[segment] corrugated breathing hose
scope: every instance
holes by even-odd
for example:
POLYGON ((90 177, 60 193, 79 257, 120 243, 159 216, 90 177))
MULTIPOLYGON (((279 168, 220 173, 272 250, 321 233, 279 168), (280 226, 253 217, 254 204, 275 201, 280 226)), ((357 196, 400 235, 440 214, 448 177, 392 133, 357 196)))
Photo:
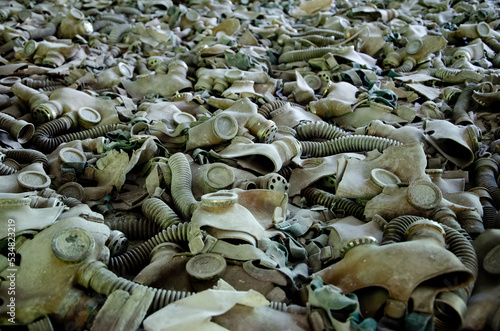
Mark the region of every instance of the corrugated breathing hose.
POLYGON ((258 110, 258 113, 265 117, 266 119, 270 119, 271 117, 271 113, 275 110, 286 105, 288 101, 277 100, 263 104, 258 110))
POLYGON ((30 163, 29 164, 37 162, 42 163, 43 167, 46 172, 49 170, 49 163, 47 158, 45 154, 36 150, 26 149, 0 149, 0 152, 5 153, 6 157, 11 158, 22 164, 30 163))
POLYGON ((29 324, 27 326, 28 331, 53 331, 54 329, 49 317, 45 315, 45 317, 29 324))
POLYGON ((335 30, 329 29, 311 28, 304 32, 300 32, 295 34, 287 34, 291 37, 301 37, 313 35, 328 36, 333 36, 333 37, 342 39, 345 38, 345 34, 346 33, 335 30))
POLYGON ((298 50, 287 52, 281 55, 278 60, 279 63, 285 63, 301 61, 306 61, 311 59, 320 57, 328 53, 335 53, 339 49, 336 47, 318 47, 310 49, 302 50, 298 50))
POLYGON ((81 140, 89 138, 95 138, 103 136, 112 131, 119 130, 127 130, 129 127, 123 124, 110 124, 94 127, 90 129, 73 133, 69 133, 61 136, 54 136, 58 133, 68 131, 72 126, 70 118, 62 117, 40 125, 33 136, 33 142, 37 148, 46 153, 50 153, 63 143, 77 140, 81 140))
POLYGON ((487 45, 494 50, 496 54, 500 53, 500 41, 495 38, 496 37, 490 36, 492 37, 486 37, 484 40, 487 45))
POLYGON ((109 269, 123 275, 137 272, 147 265, 150 259, 150 252, 158 245, 165 242, 170 242, 177 243, 188 242, 189 238, 188 239, 189 231, 191 226, 190 223, 182 223, 171 226, 163 230, 145 242, 121 255, 111 258, 109 262, 109 269))
POLYGON ((290 180, 291 174, 293 169, 289 166, 284 166, 276 173, 282 176, 288 181, 290 180))
POLYGON ((388 223, 385 228, 383 234, 381 245, 396 243, 403 241, 405 234, 406 230, 408 229, 410 225, 417 221, 422 220, 428 220, 425 217, 409 215, 406 215, 395 218, 388 223))
POLYGON ((346 136, 323 142, 316 142, 300 141, 302 148, 302 155, 306 155, 312 157, 320 157, 338 154, 337 153, 370 151, 376 149, 380 152, 391 146, 399 146, 403 144, 401 142, 385 138, 372 136, 367 136, 354 135, 350 136, 346 136))
POLYGON ((115 219, 111 221, 106 220, 106 225, 112 230, 116 230, 120 231, 125 234, 126 237, 131 240, 145 240, 152 237, 156 234, 161 230, 156 223, 151 222, 147 219, 143 218, 137 219, 131 218, 127 218, 122 220, 118 219, 115 219))
MULTIPOLYGON (((101 261, 94 261, 80 268, 77 274, 77 280, 80 285, 88 289, 91 289, 100 294, 108 296, 115 291, 122 290, 132 293, 137 287, 145 287, 154 293, 153 300, 149 309, 149 313, 155 312, 173 302, 192 295, 192 292, 167 290, 145 286, 118 276, 106 268, 106 267, 101 261)), ((271 301, 268 307, 278 310, 298 314, 306 314, 306 309, 303 307, 291 306, 289 307, 283 303, 271 301)))
POLYGON ((133 29, 133 25, 131 24, 126 23, 124 24, 119 24, 113 27, 113 28, 109 34, 108 42, 112 44, 120 43, 124 35, 133 29))
POLYGON ((404 73, 409 72, 415 67, 416 63, 416 61, 411 57, 407 57, 399 67, 393 69, 395 72, 400 73, 404 73))
POLYGON ((56 149, 60 143, 53 138, 57 134, 70 130, 72 126, 72 120, 64 116, 41 125, 36 129, 33 138, 33 142, 36 147, 44 152, 49 153, 56 149))
POLYGON ((498 165, 494 159, 490 158, 481 158, 475 162, 473 172, 475 186, 479 186, 485 188, 493 199, 493 205, 497 210, 500 209, 500 189, 497 184, 496 178, 498 171, 498 165))
POLYGON ((493 224, 492 228, 499 229, 500 229, 500 213, 496 212, 498 213, 495 215, 493 224))
POLYGON ((490 201, 491 200, 481 199, 481 201, 483 212, 483 219, 482 217, 484 227, 485 229, 489 229, 494 227, 495 217, 498 212, 496 208, 494 207, 490 201))
MULTIPOLYGON (((478 272, 478 262, 476 253, 472 245, 472 240, 465 230, 461 229, 459 231, 443 224, 440 224, 445 232, 445 240, 448 250, 454 254, 473 275, 474 279, 471 283, 464 288, 453 291, 452 292, 461 298, 466 303, 472 292, 478 272)), ((400 216, 390 221, 384 229, 383 238, 381 245, 402 242, 406 231, 410 225, 420 220, 429 220, 425 218, 417 216, 411 216, 400 216)))
POLYGON ((353 216, 361 220, 365 219, 364 218, 364 206, 359 205, 352 201, 347 199, 338 199, 332 194, 317 188, 308 187, 302 191, 302 194, 306 199, 309 205, 313 205, 317 204, 322 205, 329 208, 333 212, 340 211, 344 212, 344 216, 353 216))
MULTIPOLYGON (((454 253, 467 268, 476 276, 478 271, 478 263, 476 254, 471 242, 462 232, 443 224, 439 224, 445 231, 445 239, 449 250, 454 253)), ((407 216, 402 216, 392 219, 386 226, 384 230, 381 245, 396 243, 403 241, 407 230, 413 223, 422 220, 431 221, 426 218, 418 216, 406 215, 407 216)))
POLYGON ((79 205, 83 204, 81 201, 75 198, 71 197, 69 197, 62 195, 61 198, 61 200, 66 206, 71 208, 79 205))
POLYGON ((107 20, 98 20, 92 23, 94 31, 99 31, 104 28, 107 27, 109 27, 117 25, 117 23, 113 21, 107 20))
POLYGON ((165 229, 174 224, 177 224, 182 222, 175 212, 163 201, 158 198, 152 197, 147 199, 143 202, 142 209, 145 216, 151 221, 157 224, 161 230, 165 229))
MULTIPOLYGON (((103 263, 99 261, 95 261, 88 264, 78 271, 78 283, 88 289, 92 289, 98 293, 108 296, 116 290, 123 290, 129 292, 130 294, 138 287, 142 287, 144 286, 124 278, 118 276, 111 271, 107 269, 103 263)), ((151 287, 146 287, 154 293, 154 297, 150 307, 150 312, 156 311, 173 302, 191 295, 193 294, 190 292, 165 290, 151 287)))
POLYGON ((128 22, 127 18, 123 17, 122 15, 116 14, 104 14, 100 16, 100 19, 103 20, 112 21, 120 24, 124 24, 128 23, 128 22))
POLYGON ((473 93, 475 85, 469 85, 463 89, 461 94, 460 94, 454 107, 452 113, 452 117, 454 121, 454 124, 459 125, 467 125, 474 124, 470 117, 467 113, 471 108, 471 107, 475 102, 472 98, 473 93))
POLYGON ((330 36, 312 35, 306 35, 308 36, 292 37, 291 38, 286 40, 287 43, 292 43, 304 41, 310 42, 318 47, 324 47, 337 44, 340 42, 334 38, 330 36))
POLYGON ((60 87, 65 85, 61 83, 62 82, 52 80, 48 78, 44 79, 34 79, 27 77, 26 77, 21 80, 22 84, 23 84, 34 89, 39 89, 49 87, 60 87))
POLYGON ((317 138, 329 140, 345 136, 350 135, 349 133, 338 127, 323 121, 316 121, 302 124, 296 127, 296 131, 297 133, 296 138, 299 140, 309 140, 312 138, 317 138))
POLYGON ((0 163, 0 176, 9 175, 13 174, 17 172, 18 172, 18 170, 6 164, 0 163))
POLYGON ((172 174, 171 189, 171 193, 175 207, 182 215, 182 217, 185 221, 189 221, 193 212, 195 211, 199 204, 194 197, 191 189, 192 177, 190 165, 186 157, 183 153, 179 152, 171 156, 168 161, 168 164, 172 174))

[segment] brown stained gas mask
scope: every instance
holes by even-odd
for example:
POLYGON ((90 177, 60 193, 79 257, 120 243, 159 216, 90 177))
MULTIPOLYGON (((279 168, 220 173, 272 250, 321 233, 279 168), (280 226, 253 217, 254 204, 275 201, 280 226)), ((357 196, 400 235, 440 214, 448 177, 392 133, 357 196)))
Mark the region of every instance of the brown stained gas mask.
POLYGON ((409 309, 410 298, 417 298, 414 292, 424 287, 433 295, 419 296, 421 307, 433 307, 434 299, 438 293, 455 290, 466 287, 474 281, 475 276, 473 272, 462 263, 461 258, 445 248, 445 240, 443 228, 435 222, 422 220, 418 220, 408 227, 405 234, 406 241, 379 246, 375 238, 369 237, 356 239, 348 243, 341 252, 343 259, 339 262, 316 273, 327 283, 340 287, 344 293, 357 293, 360 298, 361 310, 366 317, 373 317, 381 313, 382 308, 386 316, 393 319, 400 319, 406 316, 409 309))

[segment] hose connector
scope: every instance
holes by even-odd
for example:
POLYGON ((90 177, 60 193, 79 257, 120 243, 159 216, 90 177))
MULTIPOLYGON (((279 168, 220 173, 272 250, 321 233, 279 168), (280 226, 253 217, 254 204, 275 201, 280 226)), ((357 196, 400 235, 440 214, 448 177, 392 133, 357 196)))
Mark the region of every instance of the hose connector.
POLYGON ((269 143, 273 141, 275 136, 278 129, 275 123, 271 120, 266 119, 265 117, 260 114, 256 114, 248 120, 246 127, 247 126, 251 134, 257 137, 258 142, 269 143))
POLYGON ((49 100, 45 94, 39 93, 38 95, 34 95, 29 101, 31 109, 31 115, 36 124, 42 124, 50 121, 57 118, 62 115, 63 109, 61 105, 57 101, 49 100))
POLYGON ((6 129, 11 135, 14 138, 21 144, 27 143, 32 137, 34 133, 35 129, 34 125, 23 120, 19 120, 12 117, 4 113, 0 113, 0 128, 6 129))

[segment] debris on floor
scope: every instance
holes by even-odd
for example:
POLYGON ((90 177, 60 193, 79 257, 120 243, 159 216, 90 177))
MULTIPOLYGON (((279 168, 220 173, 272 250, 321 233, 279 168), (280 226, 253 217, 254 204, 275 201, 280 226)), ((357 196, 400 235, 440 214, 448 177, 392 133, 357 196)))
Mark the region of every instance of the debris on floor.
POLYGON ((500 330, 500 189, 498 185, 500 157, 500 8, 495 1, 242 0, 140 1, 83 0, 57 1, 0 0, 0 327, 23 326, 35 330, 500 330))

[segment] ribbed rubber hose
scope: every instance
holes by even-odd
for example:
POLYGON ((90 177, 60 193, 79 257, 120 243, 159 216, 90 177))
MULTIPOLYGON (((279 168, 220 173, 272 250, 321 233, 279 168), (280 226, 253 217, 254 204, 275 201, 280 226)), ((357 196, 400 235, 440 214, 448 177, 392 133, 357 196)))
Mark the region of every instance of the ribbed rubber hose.
POLYGON ((117 23, 113 22, 115 24, 106 26, 99 30, 99 33, 103 35, 109 35, 114 27, 118 25, 117 23))
POLYGON ((2 163, 0 163, 0 176, 9 175, 13 174, 17 172, 18 172, 18 170, 7 165, 2 163))
POLYGON ((463 235, 463 233, 456 230, 445 225, 441 225, 445 231, 446 235, 445 237, 447 245, 449 250, 455 254, 459 259, 476 277, 478 273, 478 263, 477 256, 471 242, 463 235))
POLYGON ((26 77, 21 80, 22 84, 35 89, 46 88, 46 87, 55 86, 59 87, 63 85, 60 82, 51 80, 52 79, 34 79, 26 77))
POLYGON ((130 128, 126 125, 122 124, 106 124, 108 125, 97 126, 90 129, 73 133, 66 134, 55 138, 53 138, 61 143, 68 142, 76 140, 82 140, 90 138, 95 138, 104 136, 108 133, 117 130, 126 130, 130 128))
POLYGON ((94 31, 99 31, 104 28, 107 27, 118 25, 117 23, 112 21, 106 20, 98 20, 92 23, 94 31))
POLYGON ((187 222, 173 225, 157 234, 156 235, 140 245, 119 256, 111 258, 109 261, 109 269, 114 271, 119 274, 124 275, 138 272, 140 270, 146 266, 150 260, 150 253, 159 244, 167 242, 180 243, 188 241, 188 236, 191 225, 187 222))
POLYGON ((114 46, 110 46, 108 50, 107 49, 107 53, 111 55, 112 57, 117 58, 122 52, 122 50, 118 47, 114 46))
POLYGON ((350 135, 349 133, 338 127, 323 121, 317 121, 315 122, 311 122, 300 125, 295 129, 297 133, 296 138, 299 140, 309 140, 312 138, 318 138, 323 139, 330 140, 341 137, 350 135))
MULTIPOLYGON (((471 242, 463 233, 456 230, 445 225, 441 225, 446 232, 445 239, 448 246, 448 250, 455 254, 459 260, 463 263, 465 267, 471 271, 474 276, 474 280, 466 287, 464 289, 467 295, 467 299, 471 296, 475 283, 478 273, 478 261, 476 253, 473 246, 471 242)), ((468 300, 463 300, 466 302, 468 300)))
MULTIPOLYGON (((439 224, 445 231, 445 239, 449 250, 454 253, 465 266, 476 276, 478 271, 478 263, 476 254, 471 242, 464 234, 444 224, 439 224)), ((408 228, 414 223, 421 220, 429 220, 423 217, 410 215, 402 216, 392 219, 386 226, 383 233, 383 238, 381 244, 382 245, 394 243, 398 243, 404 240, 405 234, 408 228)))
MULTIPOLYGON (((417 221, 422 220, 428 220, 427 218, 419 216, 409 215, 405 215, 396 218, 390 221, 384 230, 383 237, 381 245, 397 242, 401 242, 403 239, 406 231, 410 225, 417 221)), ((468 242, 472 243, 472 239, 468 233, 463 229, 454 229, 454 230, 460 233, 468 242)), ((443 227, 453 229, 450 227, 442 223, 438 223, 443 227)))
POLYGON ((494 228, 495 218, 498 212, 496 208, 488 201, 487 201, 483 203, 483 224, 485 229, 487 229, 494 228))
POLYGON ((312 28, 304 32, 300 32, 295 34, 287 34, 291 37, 301 37, 314 35, 325 36, 332 36, 336 38, 341 38, 339 39, 345 38, 345 33, 339 31, 327 29, 312 28))
POLYGON ((495 216, 493 224, 493 227, 492 228, 496 229, 500 229, 500 213, 497 213, 495 216))
POLYGON ((484 39, 484 41, 490 48, 494 50, 496 54, 500 53, 500 41, 499 41, 494 37, 488 37, 484 39))
POLYGON ((121 129, 124 130, 128 128, 128 126, 123 124, 109 124, 95 127, 87 130, 63 135, 55 137, 56 134, 67 131, 71 128, 71 122, 68 118, 62 117, 43 124, 37 128, 33 137, 33 143, 38 149, 46 153, 50 153, 63 143, 77 140, 81 140, 89 138, 95 138, 103 136, 112 131, 121 129))
POLYGON ((462 75, 461 74, 462 70, 453 68, 431 68, 426 71, 431 75, 435 77, 439 78, 444 82, 448 83, 455 84, 463 83, 464 79, 462 75))
MULTIPOLYGON (((155 71, 159 74, 165 74, 168 72, 169 64, 176 60, 173 58, 169 59, 167 59, 160 62, 156 67, 152 68, 155 71)), ((191 76, 189 73, 189 69, 188 72, 187 76, 191 76)))
POLYGON ((306 198, 308 205, 312 206, 317 204, 322 205, 329 208, 332 212, 339 211, 343 211, 346 216, 354 216, 360 220, 364 220, 364 206, 359 205, 352 201, 347 199, 337 199, 334 195, 320 189, 309 187, 302 191, 302 195, 306 198))
POLYGON ((409 226, 417 221, 422 220, 427 220, 427 218, 419 216, 408 215, 402 216, 395 218, 388 223, 385 228, 383 234, 382 242, 380 244, 382 245, 401 242, 404 239, 405 233, 409 226))
POLYGON ((132 30, 133 26, 133 25, 126 23, 128 24, 121 24, 114 26, 110 33, 109 34, 108 42, 112 44, 120 43, 122 39, 125 34, 132 30))
MULTIPOLYGON (((132 294, 135 289, 139 287, 145 287, 154 293, 153 300, 149 308, 149 313, 155 312, 173 302, 192 295, 192 292, 167 290, 149 287, 134 282, 118 276, 106 268, 102 262, 94 261, 91 265, 87 265, 83 271, 79 271, 78 281, 80 285, 88 289, 89 288, 100 294, 108 296, 115 291, 119 290, 123 290, 132 294)), ((280 311, 298 314, 306 314, 304 307, 289 307, 283 303, 271 301, 269 307, 280 311)))
POLYGON ((258 113, 265 117, 266 119, 270 119, 271 117, 271 112, 272 112, 277 109, 286 105, 287 101, 276 100, 274 101, 263 104, 258 110, 258 113))
POLYGON ((414 60, 408 58, 403 61, 403 63, 398 67, 393 69, 395 72, 400 73, 404 73, 409 72, 414 68, 415 64, 414 60))
POLYGON ((461 94, 460 94, 454 107, 452 113, 452 117, 455 125, 470 125, 474 123, 470 117, 467 112, 471 109, 471 106, 476 102, 472 98, 473 93, 475 85, 469 85, 463 89, 461 94))
POLYGON ((171 185, 171 193, 175 207, 185 221, 189 221, 194 211, 198 207, 198 203, 194 197, 191 189, 192 179, 191 169, 189 162, 184 154, 179 152, 170 157, 168 161, 169 168, 171 169, 172 178, 171 185))
POLYGON ((6 155, 6 157, 13 159, 18 162, 23 164, 30 163, 42 163, 44 169, 47 173, 49 169, 49 163, 46 155, 36 150, 26 149, 0 149, 0 151, 6 155))
POLYGON ((61 200, 64 204, 65 205, 70 208, 75 207, 79 205, 82 205, 83 203, 77 199, 72 197, 68 197, 63 195, 61 196, 61 200))
POLYGON ((494 171, 490 167, 484 166, 474 170, 473 175, 474 173, 474 178, 475 186, 479 186, 485 188, 491 196, 493 201, 493 205, 497 210, 500 209, 500 189, 497 184, 494 171))
POLYGON ((156 311, 175 301, 179 300, 193 294, 190 292, 165 290, 142 285, 118 276, 111 271, 105 268, 105 265, 100 262, 95 261, 93 268, 88 267, 83 271, 79 281, 82 286, 92 289, 98 293, 108 296, 115 291, 122 290, 129 292, 131 294, 137 287, 146 287, 154 293, 154 298, 149 309, 150 313, 156 311), (85 279, 83 282, 81 278, 85 279))
POLYGON ((115 22, 120 24, 124 24, 128 23, 128 20, 124 17, 118 14, 104 14, 100 16, 100 20, 103 20, 115 22))
POLYGON ((290 180, 292 172, 293 169, 289 166, 284 166, 276 173, 282 176, 288 181, 290 180))
POLYGON ((182 222, 180 218, 177 215, 165 202, 158 198, 153 197, 147 199, 143 202, 142 209, 145 216, 151 221, 157 224, 161 230, 165 229, 174 224, 177 224, 182 222))
POLYGON ((291 43, 299 42, 303 41, 307 41, 317 46, 318 47, 326 47, 332 45, 338 44, 340 40, 337 40, 329 36, 313 35, 306 35, 308 36, 293 37, 289 39, 286 40, 286 42, 291 43))
POLYGON ((149 221, 148 219, 144 218, 137 219, 131 218, 122 219, 115 219, 111 221, 106 220, 105 222, 108 227, 112 230, 116 230, 120 231, 125 234, 126 237, 131 240, 145 240, 152 237, 160 231, 158 225, 149 221))
POLYGON ((11 13, 10 9, 8 8, 0 8, 0 23, 2 23, 8 19, 11 13))
POLYGON ((373 136, 367 136, 353 135, 351 136, 346 136, 323 142, 318 142, 300 141, 302 148, 302 155, 312 157, 321 157, 333 155, 340 153, 369 151, 377 149, 379 152, 383 152, 387 148, 391 146, 399 146, 403 144, 401 142, 385 138, 373 136))
POLYGON ((128 247, 129 243, 129 241, 125 234, 117 230, 112 230, 105 244, 107 248, 108 248, 110 253, 110 257, 115 257, 121 255, 125 253, 128 247))
POLYGON ((287 52, 281 55, 278 59, 279 63, 285 63, 301 61, 306 61, 311 59, 320 57, 330 52, 335 53, 339 49, 335 47, 318 47, 310 49, 302 50, 298 50, 287 52))
POLYGON ((61 117, 41 125, 36 129, 33 138, 33 144, 40 150, 44 152, 49 153, 56 149, 59 144, 53 137, 58 134, 70 130, 72 125, 70 119, 65 117, 61 117))
POLYGON ((28 331, 52 331, 54 330, 51 322, 49 317, 45 315, 45 317, 39 320, 29 324, 27 326, 28 331))

